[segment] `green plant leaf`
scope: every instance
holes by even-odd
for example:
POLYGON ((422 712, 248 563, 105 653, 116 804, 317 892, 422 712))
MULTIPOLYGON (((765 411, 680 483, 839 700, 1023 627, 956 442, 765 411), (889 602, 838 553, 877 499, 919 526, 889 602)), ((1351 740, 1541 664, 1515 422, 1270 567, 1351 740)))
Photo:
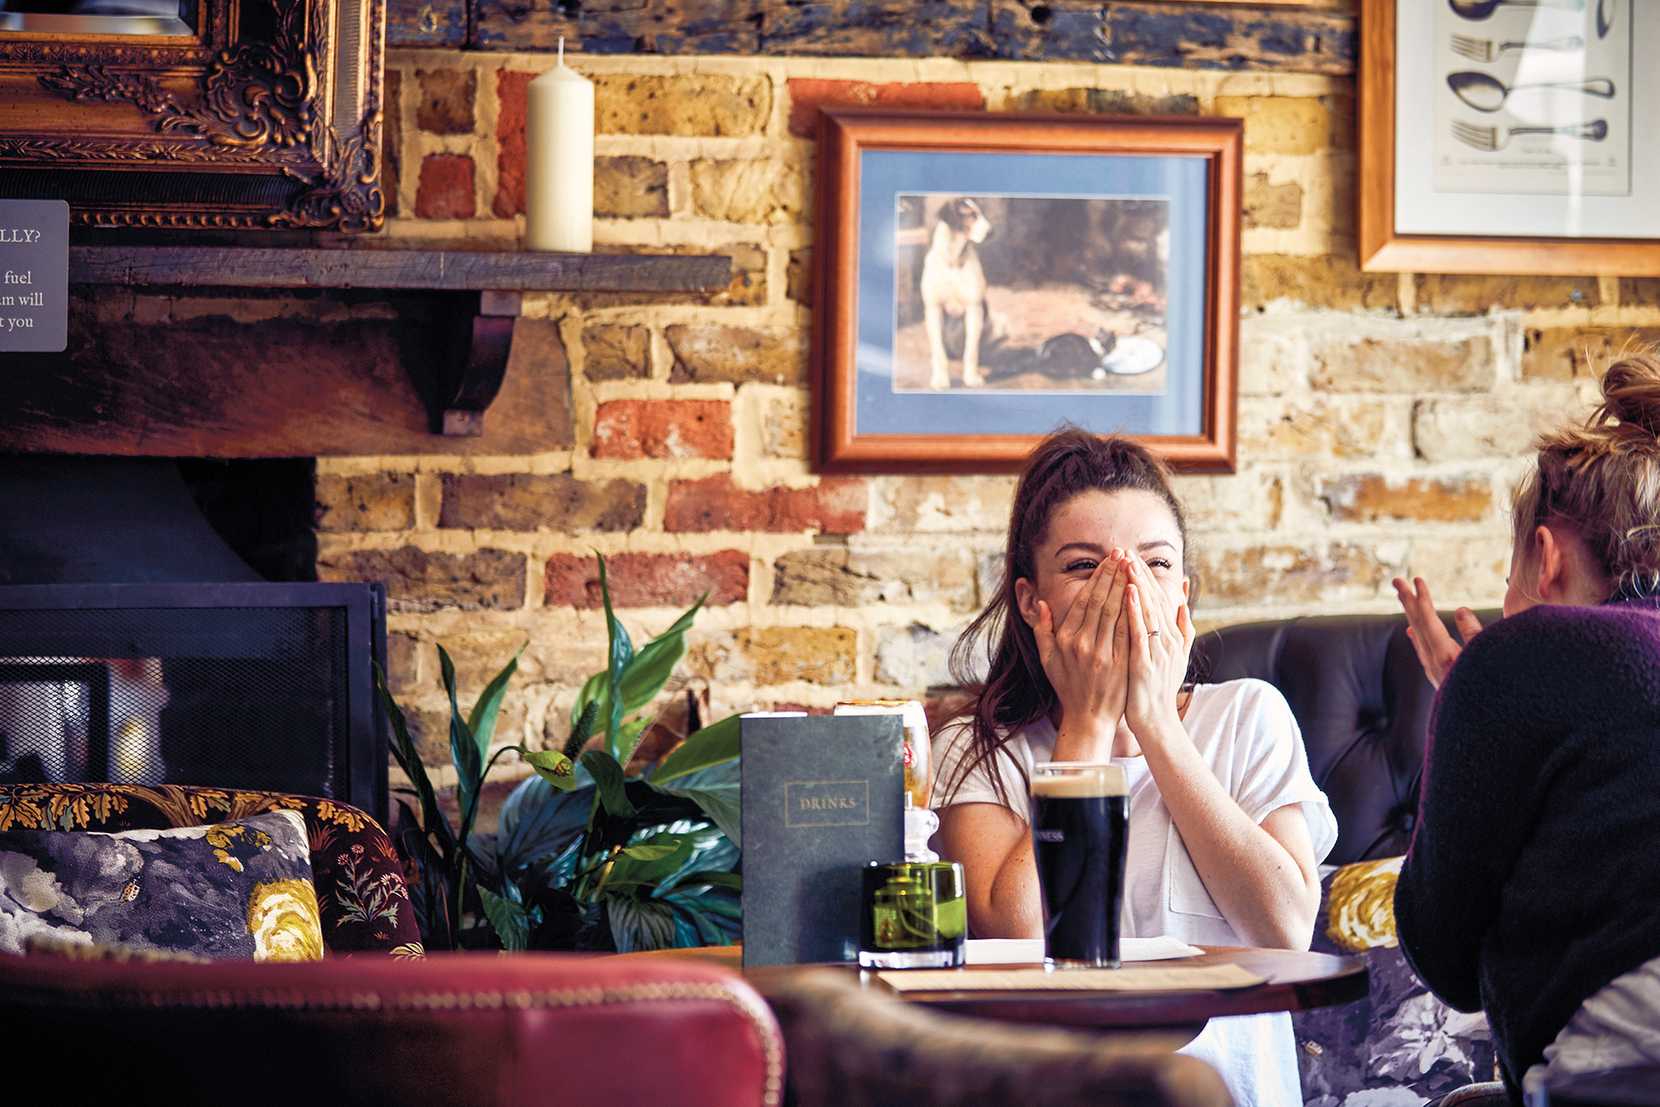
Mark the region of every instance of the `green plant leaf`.
POLYGON ((666 903, 650 899, 642 900, 626 895, 606 896, 605 905, 613 940, 618 952, 671 948, 674 944, 675 932, 673 908, 666 903))
POLYGON ((704 886, 721 888, 737 892, 742 890, 742 879, 740 874, 731 872, 704 871, 687 874, 676 881, 676 887, 690 889, 704 886))
POLYGON ((436 795, 408 729, 405 717, 390 693, 382 670, 375 666, 376 688, 381 708, 387 717, 393 736, 392 751, 400 767, 413 786, 421 809, 420 829, 437 840, 439 853, 446 859, 453 853, 456 843, 454 832, 436 799, 436 795))
POLYGON ((616 740, 613 744, 613 755, 622 766, 627 766, 640 742, 641 738, 652 722, 650 718, 642 716, 623 723, 616 740))
POLYGON ((576 767, 572 760, 562 752, 546 750, 540 751, 526 751, 521 750, 520 754, 536 771, 539 777, 559 792, 569 792, 577 787, 576 767))
POLYGON ((602 750, 588 750, 583 752, 579 760, 593 778, 599 801, 610 816, 624 818, 635 814, 635 808, 626 794, 624 773, 622 768, 610 754, 602 750))
POLYGON ((516 672, 518 661, 525 648, 522 644, 505 666, 489 683, 479 697, 467 719, 468 727, 476 742, 481 759, 487 755, 491 744, 508 683, 516 672))
MULTIPOLYGON (((613 741, 620 730, 623 714, 621 683, 622 674, 633 657, 633 647, 627 631, 615 616, 609 591, 606 565, 603 555, 596 555, 604 610, 608 629, 608 659, 606 687, 609 698, 606 731, 613 741)), ((613 745, 613 757, 616 752, 613 745)))
POLYGON ((505 951, 522 951, 527 949, 529 944, 530 919, 528 910, 520 903, 492 892, 489 888, 479 885, 478 890, 485 914, 505 951))
MULTIPOLYGON (((731 785, 722 784, 703 787, 674 784, 663 786, 654 785, 659 791, 691 800, 699 806, 725 835, 736 845, 741 846, 741 815, 739 787, 735 783, 731 785)), ((683 782, 694 778, 686 777, 683 782)))
POLYGON ((732 715, 695 732, 665 757, 650 778, 652 784, 658 788, 677 779, 706 768, 736 759, 740 750, 740 731, 739 716, 732 715))
POLYGON ((663 842, 655 840, 621 848, 619 855, 642 862, 659 860, 674 855, 680 847, 680 842, 663 842))
MULTIPOLYGON (((669 628, 638 651, 625 667, 620 678, 624 717, 635 713, 652 701, 667 682, 685 652, 684 636, 707 597, 707 592, 669 628)), ((573 722, 579 719, 590 704, 597 704, 597 719, 609 721, 611 701, 608 669, 590 676, 580 691, 572 709, 573 722)))
POLYGON ((546 864, 577 842, 592 808, 591 780, 580 770, 572 776, 581 782, 571 792, 560 791, 538 776, 532 776, 521 782, 504 801, 499 818, 499 828, 495 843, 498 868, 510 878, 517 879, 521 871, 539 863, 546 864))
POLYGON ((631 887, 655 889, 658 883, 681 869, 692 855, 694 848, 693 835, 662 833, 645 842, 626 847, 614 857, 601 885, 607 894, 631 887))
POLYGON ((457 774, 457 789, 461 818, 461 828, 457 839, 464 843, 471 826, 483 770, 483 756, 458 705, 454 664, 446 650, 440 644, 437 648, 440 661, 442 679, 450 705, 450 738, 452 758, 457 774))

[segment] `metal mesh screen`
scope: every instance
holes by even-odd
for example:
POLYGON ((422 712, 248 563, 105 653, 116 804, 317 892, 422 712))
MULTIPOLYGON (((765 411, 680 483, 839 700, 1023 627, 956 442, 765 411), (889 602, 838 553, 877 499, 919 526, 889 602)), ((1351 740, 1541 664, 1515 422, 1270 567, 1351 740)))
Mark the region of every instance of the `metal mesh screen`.
POLYGON ((0 781, 165 782, 276 790, 342 798, 351 741, 346 614, 340 607, 283 607, 134 608, 90 607, 73 610, 0 610, 0 781))

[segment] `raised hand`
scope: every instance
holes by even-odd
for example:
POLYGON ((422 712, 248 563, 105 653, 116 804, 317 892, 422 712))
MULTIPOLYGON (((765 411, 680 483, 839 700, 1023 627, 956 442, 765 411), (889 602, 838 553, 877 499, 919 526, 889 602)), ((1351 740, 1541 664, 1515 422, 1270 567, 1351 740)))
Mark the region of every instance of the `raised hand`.
POLYGON ((1083 589, 1076 596, 1058 626, 1047 602, 1040 600, 1032 627, 1041 663, 1060 703, 1064 730, 1085 738, 1089 743, 1110 742, 1125 709, 1127 677, 1127 627, 1122 614, 1123 598, 1130 571, 1129 558, 1115 548, 1097 566, 1083 589))
POLYGON ((1415 577, 1411 588, 1403 578, 1395 578, 1392 583, 1409 622, 1407 635, 1431 684, 1438 689, 1465 646, 1483 629, 1473 610, 1466 607, 1457 608, 1453 619, 1463 645, 1453 640, 1436 610, 1427 583, 1420 577, 1415 577))
POLYGON ((1132 732, 1145 743, 1164 727, 1171 724, 1179 726, 1178 697, 1185 679, 1195 634, 1190 612, 1185 602, 1174 606, 1142 560, 1134 557, 1124 602, 1128 631, 1128 676, 1125 717, 1132 732))

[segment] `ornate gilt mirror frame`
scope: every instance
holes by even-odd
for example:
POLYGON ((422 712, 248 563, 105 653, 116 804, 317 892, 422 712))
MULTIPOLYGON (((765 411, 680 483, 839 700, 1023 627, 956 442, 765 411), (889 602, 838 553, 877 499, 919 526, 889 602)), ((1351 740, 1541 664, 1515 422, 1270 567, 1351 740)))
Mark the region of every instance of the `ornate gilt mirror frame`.
POLYGON ((385 0, 185 0, 185 33, 111 34, 74 30, 0 29, 0 197, 67 199, 76 226, 212 229, 282 228, 359 232, 379 229, 385 212, 380 176, 385 0))

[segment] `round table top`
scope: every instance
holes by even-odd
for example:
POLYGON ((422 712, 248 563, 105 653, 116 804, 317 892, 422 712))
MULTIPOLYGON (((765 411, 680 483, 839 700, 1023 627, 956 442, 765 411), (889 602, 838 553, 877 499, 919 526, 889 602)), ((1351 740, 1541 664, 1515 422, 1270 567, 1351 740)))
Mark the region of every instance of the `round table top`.
MULTIPOLYGON (((1368 978, 1365 959, 1302 951, 1209 946, 1201 956, 1137 963, 1152 969, 1234 964, 1262 978, 1264 983, 1245 987, 1141 991, 1083 990, 1029 992, 977 991, 969 987, 956 991, 892 992, 875 972, 860 973, 866 986, 890 991, 897 998, 953 1013, 1042 1025, 1125 1030, 1198 1026, 1213 1017, 1302 1010, 1351 1002, 1367 996, 1368 978)), ((736 969, 741 967, 741 946, 656 952, 652 956, 677 954, 716 961, 736 969)), ((796 965, 747 969, 746 975, 764 987, 766 976, 797 971, 796 965)), ((1014 965, 969 966, 959 970, 966 978, 977 972, 1037 967, 1014 965)), ((832 966, 857 973, 855 966, 832 966)))

